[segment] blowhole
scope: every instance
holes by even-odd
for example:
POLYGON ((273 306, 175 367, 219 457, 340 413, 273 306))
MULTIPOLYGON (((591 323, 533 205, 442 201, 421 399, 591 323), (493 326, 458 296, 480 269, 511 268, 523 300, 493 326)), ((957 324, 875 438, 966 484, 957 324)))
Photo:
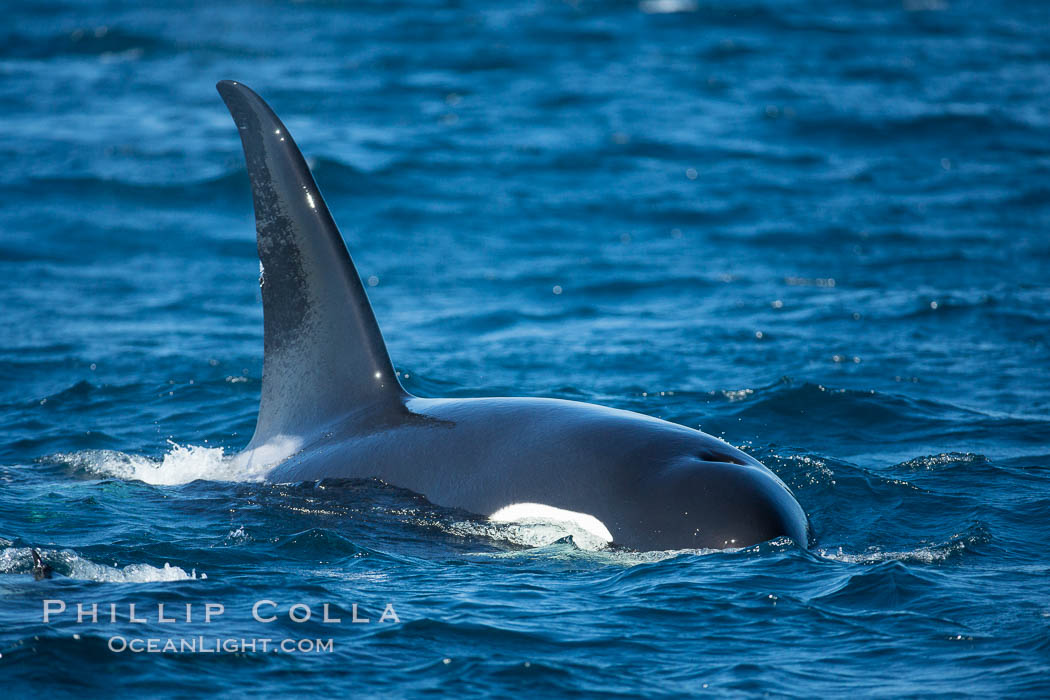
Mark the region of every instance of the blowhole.
POLYGON ((715 450, 705 450, 696 454, 697 458, 703 461, 712 462, 736 464, 745 466, 749 463, 729 453, 715 450))

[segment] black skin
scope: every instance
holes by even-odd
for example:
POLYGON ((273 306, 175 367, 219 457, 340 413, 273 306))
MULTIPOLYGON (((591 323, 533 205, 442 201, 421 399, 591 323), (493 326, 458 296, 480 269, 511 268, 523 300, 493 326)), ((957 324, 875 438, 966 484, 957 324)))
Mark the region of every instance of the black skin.
POLYGON ((31 550, 34 562, 34 565, 31 572, 35 580, 49 579, 52 578, 53 571, 52 567, 45 563, 36 549, 31 550))
POLYGON ((303 157, 284 124, 257 94, 238 82, 222 81, 217 87, 238 126, 253 191, 264 325, 264 361, 259 413, 254 438, 239 458, 247 465, 270 468, 268 480, 283 483, 335 478, 374 478, 423 495, 433 503, 488 517, 513 504, 533 503, 594 516, 605 526, 613 544, 641 551, 744 547, 786 535, 805 548, 809 533, 807 516, 786 485, 754 458, 701 431, 635 413, 565 400, 527 398, 425 399, 412 396, 400 385, 364 288, 344 242, 303 157))

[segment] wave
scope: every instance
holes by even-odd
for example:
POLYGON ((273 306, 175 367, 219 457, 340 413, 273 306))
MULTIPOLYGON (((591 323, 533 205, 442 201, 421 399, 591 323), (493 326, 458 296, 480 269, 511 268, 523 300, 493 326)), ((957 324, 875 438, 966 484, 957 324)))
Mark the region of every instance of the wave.
POLYGON ((8 58, 33 59, 46 59, 69 55, 82 56, 86 55, 107 56, 123 55, 135 59, 164 52, 173 53, 179 49, 176 44, 158 37, 133 33, 117 28, 99 26, 78 28, 67 33, 33 36, 15 33, 5 36, 3 55, 8 58))
MULTIPOLYGON (((852 441, 863 438, 874 445, 922 434, 950 438, 958 433, 961 424, 972 433, 977 428, 1022 431, 1045 428, 1048 421, 1041 415, 1019 415, 989 411, 949 402, 869 390, 837 388, 809 382, 797 383, 786 377, 779 382, 759 388, 734 392, 735 401, 726 396, 724 414, 766 420, 775 416, 782 424, 802 422, 811 429, 814 424, 827 429, 838 427, 849 431, 852 441)), ((722 392, 711 392, 712 399, 722 392)))
POLYGON ((73 469, 95 475, 126 480, 136 480, 155 485, 176 485, 189 483, 197 480, 231 482, 258 482, 264 479, 268 466, 252 466, 237 456, 227 456, 223 447, 184 446, 168 440, 170 448, 160 460, 112 450, 90 450, 72 453, 60 453, 49 456, 41 460, 47 463, 65 465, 73 469))
POLYGON ((169 39, 161 33, 149 34, 103 24, 89 26, 79 26, 70 31, 36 35, 20 32, 11 32, 3 36, 3 49, 0 56, 10 59, 48 60, 69 57, 76 59, 93 56, 103 61, 118 59, 131 60, 152 59, 183 54, 189 49, 199 52, 231 53, 241 57, 260 57, 269 56, 270 52, 259 48, 251 41, 236 45, 219 41, 206 41, 199 37, 194 39, 191 48, 185 38, 169 39))
POLYGON ((896 143, 912 140, 931 141, 953 141, 960 138, 977 137, 992 139, 998 134, 1024 132, 1034 127, 995 108, 984 111, 933 111, 904 116, 848 114, 814 117, 806 116, 804 112, 790 120, 795 131, 808 140, 835 137, 841 141, 867 143, 890 140, 896 143))
POLYGON ((436 524, 440 529, 457 537, 474 538, 480 537, 526 547, 545 547, 559 543, 567 547, 587 551, 601 551, 608 547, 607 542, 579 526, 572 523, 537 518, 531 521, 507 523, 500 523, 479 520, 469 521, 457 521, 447 524, 436 524))
POLYGON ((43 197, 70 198, 81 201, 95 202, 115 199, 124 199, 160 207, 177 208, 194 203, 198 205, 229 201, 238 194, 247 190, 247 175, 240 171, 230 171, 214 177, 195 180, 150 182, 121 179, 89 174, 66 177, 36 177, 24 178, 5 184, 5 189, 15 194, 38 199, 43 197))
POLYGON ((960 465, 973 465, 978 464, 987 465, 989 461, 983 454, 951 452, 927 456, 916 457, 896 465, 894 469, 910 471, 938 471, 948 467, 954 467, 960 465))
MULTIPOLYGON (((195 569, 188 572, 179 567, 166 562, 161 568, 146 564, 131 564, 121 567, 108 566, 94 562, 68 549, 57 550, 38 548, 41 557, 46 564, 50 565, 56 574, 72 579, 110 583, 144 583, 207 579, 207 575, 203 572, 198 574, 195 569)), ((0 551, 0 574, 30 574, 33 568, 32 547, 6 547, 0 551)))
POLYGON ((491 311, 481 312, 475 309, 441 314, 427 320, 427 325, 460 333, 482 334, 502 331, 516 326, 525 325, 549 324, 563 322, 567 319, 594 318, 600 314, 596 306, 589 304, 580 304, 550 313, 541 313, 515 309, 496 309, 491 311))
MULTIPOLYGON (((100 174, 87 173, 73 176, 21 176, 16 172, 7 173, 6 177, 18 178, 4 183, 5 190, 35 200, 44 197, 69 198, 85 201, 95 201, 116 198, 168 208, 200 207, 204 204, 212 205, 240 203, 248 191, 248 179, 244 166, 227 169, 215 176, 192 179, 150 181, 145 179, 116 178, 100 174)), ((309 159, 312 171, 325 191, 340 194, 369 195, 375 194, 385 181, 381 172, 369 172, 334 158, 318 157, 309 159)), ((146 168, 139 172, 155 172, 146 168)), ((157 168, 158 173, 167 169, 157 168)))
POLYGON ((872 565, 893 562, 927 564, 940 564, 961 555, 968 550, 991 541, 991 537, 986 526, 981 523, 976 523, 963 532, 956 535, 943 542, 930 544, 906 550, 886 549, 880 546, 872 546, 861 552, 848 552, 843 547, 831 548, 818 548, 813 551, 823 559, 846 563, 872 565))
POLYGON ((430 522, 431 526, 454 536, 471 539, 481 538, 516 547, 509 551, 474 553, 474 556, 500 559, 505 558, 570 559, 608 565, 631 567, 668 561, 682 557, 735 556, 747 557, 772 553, 782 553, 797 550, 798 546, 788 538, 779 538, 748 547, 720 549, 696 548, 666 550, 636 551, 610 544, 574 523, 540 518, 525 521, 511 522, 494 522, 486 520, 455 520, 448 522, 430 522))

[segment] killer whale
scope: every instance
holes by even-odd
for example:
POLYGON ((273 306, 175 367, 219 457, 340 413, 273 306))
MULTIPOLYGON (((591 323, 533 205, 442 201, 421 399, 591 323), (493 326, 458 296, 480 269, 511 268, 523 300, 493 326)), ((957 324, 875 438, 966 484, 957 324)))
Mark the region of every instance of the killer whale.
POLYGON ((419 493, 436 505, 458 508, 499 521, 538 518, 570 521, 607 543, 638 550, 741 547, 785 536, 806 547, 809 520, 786 484, 753 457, 700 431, 636 413, 574 401, 534 398, 425 399, 409 394, 399 382, 363 286, 345 244, 302 155, 283 123, 255 92, 235 81, 222 81, 216 86, 239 131, 251 185, 256 224, 264 323, 264 362, 259 412, 254 436, 238 458, 246 467, 265 468, 268 481, 281 483, 332 478, 374 478, 419 493))

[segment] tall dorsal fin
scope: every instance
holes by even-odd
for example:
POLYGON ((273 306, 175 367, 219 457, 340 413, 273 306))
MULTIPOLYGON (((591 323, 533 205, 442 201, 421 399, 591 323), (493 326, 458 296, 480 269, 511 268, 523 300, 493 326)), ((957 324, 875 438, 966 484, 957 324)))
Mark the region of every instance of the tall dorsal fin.
POLYGON ((407 396, 396 376, 364 288, 337 227, 292 136, 267 104, 249 88, 231 80, 216 85, 240 132, 254 201, 264 317, 264 364, 259 416, 250 448, 260 446, 278 436, 305 435, 352 411, 385 412, 398 409, 407 396))

